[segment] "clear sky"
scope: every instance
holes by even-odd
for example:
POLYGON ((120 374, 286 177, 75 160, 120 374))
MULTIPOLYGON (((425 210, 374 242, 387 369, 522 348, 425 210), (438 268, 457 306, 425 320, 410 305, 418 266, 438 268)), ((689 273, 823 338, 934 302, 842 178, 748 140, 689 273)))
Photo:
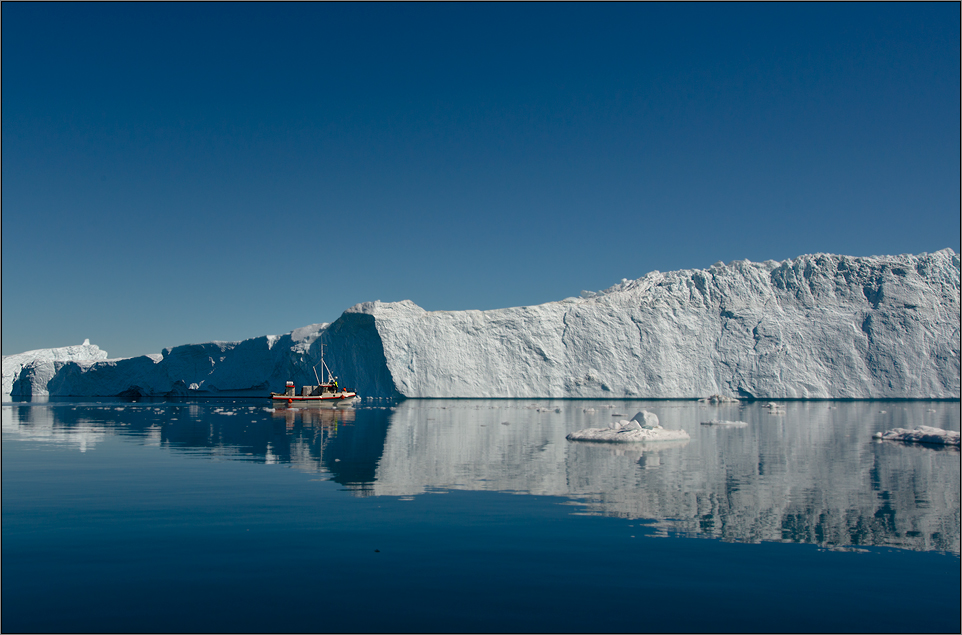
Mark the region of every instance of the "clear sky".
POLYGON ((283 333, 314 322, 331 322, 355 302, 411 300, 428 310, 489 309, 549 302, 661 270, 707 267, 719 260, 782 260, 817 251, 865 256, 960 249, 960 5, 956 3, 846 4, 392 4, 2 3, 2 353, 82 343, 86 337, 115 357, 159 352, 166 346, 283 333))

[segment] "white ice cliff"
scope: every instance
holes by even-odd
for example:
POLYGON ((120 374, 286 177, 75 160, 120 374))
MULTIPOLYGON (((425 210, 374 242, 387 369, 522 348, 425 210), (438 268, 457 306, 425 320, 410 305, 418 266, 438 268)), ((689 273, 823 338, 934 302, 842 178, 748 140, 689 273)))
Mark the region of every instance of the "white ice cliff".
POLYGON ((90 344, 89 338, 80 345, 28 351, 21 353, 2 357, 2 392, 5 397, 13 392, 18 395, 32 395, 34 386, 45 387, 58 369, 57 362, 93 362, 107 359, 107 352, 100 350, 98 346, 90 344))
MULTIPOLYGON (((323 340, 326 360, 345 384, 363 396, 445 397, 696 398, 714 394, 753 398, 960 398, 960 259, 952 249, 929 254, 865 257, 816 254, 783 261, 717 263, 709 269, 651 273, 600 292, 541 305, 484 311, 425 311, 410 301, 359 303, 333 323, 308 326, 286 335, 175 347, 159 355, 107 361, 54 361, 53 376, 11 371, 10 386, 13 396, 45 395, 204 394, 277 391, 288 378, 299 384, 311 383, 323 340)), ((8 370, 4 359, 4 389, 7 393, 8 370)))

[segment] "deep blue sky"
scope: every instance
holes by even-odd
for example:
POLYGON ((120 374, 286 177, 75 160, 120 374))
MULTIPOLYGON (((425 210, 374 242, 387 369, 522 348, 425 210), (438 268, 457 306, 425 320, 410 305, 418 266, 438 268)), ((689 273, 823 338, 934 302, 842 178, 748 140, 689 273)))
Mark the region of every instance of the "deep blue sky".
POLYGON ((3 4, 2 9, 2 353, 92 341, 116 357, 159 352, 164 346, 283 333, 312 322, 333 321, 355 302, 411 300, 429 310, 487 309, 545 303, 660 270, 709 267, 715 261, 784 259, 818 251, 862 256, 960 249, 960 4, 251 4, 3 4))

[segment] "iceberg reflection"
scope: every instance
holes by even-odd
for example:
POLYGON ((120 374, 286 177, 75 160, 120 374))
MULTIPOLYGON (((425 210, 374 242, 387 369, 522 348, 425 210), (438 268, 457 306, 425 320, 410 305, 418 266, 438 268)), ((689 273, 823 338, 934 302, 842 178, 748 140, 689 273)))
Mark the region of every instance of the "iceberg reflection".
POLYGON ((460 400, 407 400, 394 407, 363 407, 356 410, 271 409, 259 401, 230 402, 60 403, 3 405, 3 432, 25 440, 55 443, 68 450, 90 451, 110 435, 130 438, 142 444, 195 455, 267 463, 285 463, 341 484, 354 495, 409 497, 446 489, 496 491, 559 497, 581 506, 581 512, 640 520, 660 531, 742 542, 781 541, 816 544, 831 548, 882 546, 960 553, 960 456, 958 450, 875 442, 872 433, 896 427, 923 425, 959 430, 958 402, 788 402, 777 415, 760 404, 705 405, 692 402, 619 402, 460 400), (625 417, 643 408, 655 412, 665 428, 687 430, 691 441, 615 445, 566 441, 568 432, 606 425, 616 415, 625 417), (746 421, 745 427, 700 426, 711 419, 746 421))
POLYGON ((399 406, 391 422, 373 489, 376 495, 410 496, 440 488, 506 491, 572 498, 585 506, 587 512, 648 521, 663 530, 741 542, 781 541, 811 543, 833 548, 869 545, 960 553, 960 465, 958 451, 874 444, 870 435, 892 421, 909 420, 958 429, 958 403, 907 402, 880 406, 878 402, 789 402, 777 418, 761 405, 701 406, 685 402, 646 403, 645 408, 656 411, 666 428, 685 429, 693 436, 690 442, 628 446, 564 441, 568 431, 604 424, 613 411, 597 407, 582 408, 578 402, 561 402, 561 412, 524 403, 406 401, 399 406), (747 421, 741 428, 701 427, 700 422, 719 417, 747 421))

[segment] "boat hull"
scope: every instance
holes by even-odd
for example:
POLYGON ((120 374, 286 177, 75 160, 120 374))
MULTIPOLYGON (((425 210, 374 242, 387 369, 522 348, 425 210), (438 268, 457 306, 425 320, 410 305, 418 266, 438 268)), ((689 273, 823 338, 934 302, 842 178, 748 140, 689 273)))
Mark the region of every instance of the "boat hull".
POLYGON ((308 396, 275 394, 271 396, 272 401, 275 405, 302 406, 311 406, 333 408, 349 408, 354 406, 356 399, 356 393, 347 393, 339 395, 316 395, 308 396))

